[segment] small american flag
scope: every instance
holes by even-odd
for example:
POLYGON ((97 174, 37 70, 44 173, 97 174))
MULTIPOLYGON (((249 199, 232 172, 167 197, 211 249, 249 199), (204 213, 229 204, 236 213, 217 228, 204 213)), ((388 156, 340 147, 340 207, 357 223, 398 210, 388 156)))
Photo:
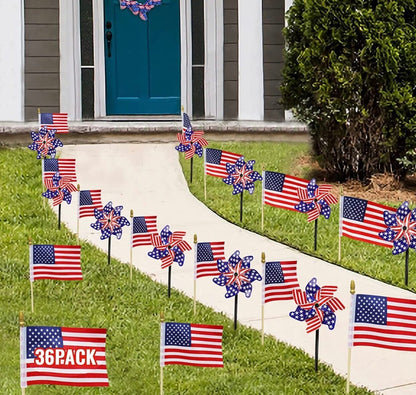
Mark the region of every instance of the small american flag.
POLYGON ((383 240, 378 234, 386 230, 386 225, 384 221, 384 212, 388 211, 395 214, 396 209, 366 200, 347 196, 342 196, 340 203, 340 236, 344 236, 353 239, 365 242, 390 248, 394 245, 392 241, 383 240))
POLYGON ((368 346, 398 350, 409 351, 416 351, 416 300, 360 294, 352 295, 352 302, 349 332, 349 346, 368 346))
POLYGON ((44 279, 67 280, 81 280, 83 279, 80 260, 81 250, 81 246, 59 245, 30 245, 30 281, 44 279))
POLYGON ((68 177, 68 181, 73 182, 77 182, 76 169, 76 159, 58 159, 52 158, 54 159, 43 159, 43 163, 42 170, 43 173, 42 178, 44 183, 47 178, 51 178, 58 171, 61 177, 68 177))
POLYGON ((242 155, 221 150, 217 149, 207 148, 205 150, 204 162, 205 174, 217 177, 224 178, 228 177, 228 173, 226 169, 226 163, 234 164, 242 155))
POLYGON ((39 113, 39 119, 40 127, 44 126, 49 130, 56 130, 56 133, 69 133, 68 122, 68 113, 39 113))
POLYGON ((39 326, 20 327, 20 342, 21 388, 25 388, 29 385, 47 384, 54 385, 91 387, 92 386, 109 386, 105 352, 106 340, 106 329, 96 328, 82 328, 39 326))
POLYGON ((152 245, 152 235, 157 235, 158 231, 157 230, 157 216, 139 216, 137 217, 133 217, 132 236, 132 247, 152 245))
POLYGON ((161 323, 160 366, 174 364, 195 366, 208 367, 223 367, 222 342, 223 326, 181 323, 171 322, 161 323))
POLYGON ((217 261, 218 259, 225 260, 225 255, 224 248, 225 242, 221 241, 222 242, 205 242, 197 243, 196 248, 195 274, 195 278, 198 278, 206 276, 217 276, 220 274, 218 270, 217 261))
POLYGON ((268 171, 263 171, 263 203, 271 206, 289 210, 296 211, 295 206, 301 202, 298 196, 298 189, 307 187, 309 181, 281 173, 268 171))
POLYGON ((292 290, 300 287, 297 278, 297 260, 292 261, 286 261, 266 262, 264 266, 264 272, 263 279, 264 277, 263 290, 263 303, 282 300, 293 300, 293 295, 292 290))
POLYGON ((101 210, 103 209, 101 197, 101 190, 83 190, 79 192, 79 218, 87 217, 91 216, 94 217, 94 212, 95 208, 101 210))

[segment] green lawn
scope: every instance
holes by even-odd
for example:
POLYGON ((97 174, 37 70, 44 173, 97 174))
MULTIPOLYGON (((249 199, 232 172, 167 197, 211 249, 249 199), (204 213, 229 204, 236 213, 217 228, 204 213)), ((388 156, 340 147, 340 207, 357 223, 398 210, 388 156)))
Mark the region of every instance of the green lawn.
MULTIPOLYGON (((258 331, 241 326, 235 333, 231 320, 207 307, 198 306, 197 315, 193 317, 193 301, 173 289, 171 299, 167 299, 167 289, 136 270, 130 282, 130 267, 115 260, 108 266, 106 254, 87 243, 81 242, 84 282, 42 280, 34 282, 35 312, 31 314, 28 254, 28 237, 36 244, 76 244, 76 237, 66 229, 57 230, 57 219, 48 206, 43 204, 40 163, 28 149, 0 149, 1 186, 0 227, 0 342, 0 394, 21 394, 19 376, 19 311, 24 311, 26 325, 39 325, 107 328, 107 361, 110 383, 109 388, 90 388, 51 386, 32 386, 25 390, 28 394, 157 394, 159 390, 159 350, 160 344, 159 321, 160 311, 164 312, 167 321, 204 323, 224 326, 223 350, 225 367, 221 369, 197 368, 181 366, 167 366, 164 371, 165 394, 305 394, 343 393, 346 381, 322 363, 318 373, 314 373, 314 361, 301 351, 283 344, 268 336, 262 347, 258 331)), ((353 388, 352 394, 365 394, 366 390, 353 388)), ((247 219, 257 217, 257 210, 247 214, 247 219)))
MULTIPOLYGON (((333 205, 330 218, 326 220, 320 215, 318 226, 318 249, 314 252, 314 223, 308 223, 306 214, 281 209, 264 205, 264 231, 261 226, 262 192, 261 180, 255 183, 255 192, 251 195, 245 190, 243 205, 243 220, 240 224, 240 195, 232 196, 232 186, 227 185, 219 178, 207 176, 207 197, 205 201, 203 181, 204 177, 203 159, 196 157, 193 168, 193 181, 190 185, 190 191, 200 200, 224 218, 245 228, 291 246, 302 251, 387 283, 416 291, 416 259, 413 251, 410 252, 409 263, 409 286, 405 287, 404 280, 405 253, 393 257, 391 249, 342 237, 341 249, 341 262, 338 262, 339 228, 339 204, 333 205)), ((213 142, 208 146, 244 155, 246 160, 257 160, 254 169, 260 172, 264 170, 275 171, 307 179, 311 178, 310 169, 303 164, 302 158, 309 155, 309 146, 305 143, 275 143, 265 142, 233 143, 213 142)), ((189 182, 190 163, 180 154, 180 159, 186 178, 189 182)), ((380 202, 397 208, 400 204, 395 203, 380 202)), ((357 289, 358 293, 366 290, 357 289)), ((318 184, 324 180, 317 179, 318 184)))

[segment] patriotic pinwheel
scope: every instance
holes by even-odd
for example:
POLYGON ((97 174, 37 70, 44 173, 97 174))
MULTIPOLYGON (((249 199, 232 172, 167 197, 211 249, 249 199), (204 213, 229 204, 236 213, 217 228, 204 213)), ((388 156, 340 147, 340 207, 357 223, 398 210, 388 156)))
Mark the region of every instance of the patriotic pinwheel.
POLYGON ((384 240, 393 242, 393 255, 396 255, 406 251, 410 248, 416 249, 416 209, 410 210, 409 204, 406 200, 398 209, 395 213, 384 211, 384 221, 388 228, 384 232, 380 232, 379 236, 384 240))
POLYGON ((177 139, 180 144, 174 148, 180 152, 185 152, 185 159, 189 159, 193 157, 195 153, 201 158, 203 154, 203 147, 208 145, 208 142, 203 138, 204 132, 202 131, 193 131, 188 115, 185 113, 183 113, 183 133, 177 133, 177 139))
POLYGON ((70 177, 61 177, 58 171, 52 177, 46 178, 45 182, 45 186, 47 190, 41 195, 49 199, 53 199, 53 206, 60 205, 64 201, 68 204, 70 204, 72 199, 71 193, 77 191, 77 188, 70 181, 70 177))
POLYGON ((103 209, 99 209, 95 208, 94 215, 97 221, 90 225, 93 229, 101 230, 101 234, 100 239, 103 240, 112 236, 110 235, 115 235, 119 240, 122 235, 122 226, 129 226, 130 224, 126 217, 120 215, 123 208, 123 206, 112 207, 112 202, 110 201, 105 205, 103 209))
POLYGON ((312 179, 307 186, 307 188, 299 188, 298 191, 299 204, 295 205, 295 209, 303 213, 308 213, 308 222, 316 220, 321 214, 327 219, 329 219, 331 212, 330 204, 338 203, 336 197, 330 193, 332 186, 330 185, 325 185, 317 186, 315 179, 312 179))
POLYGON ((143 4, 136 1, 120 0, 120 9, 124 9, 128 8, 135 15, 139 15, 139 16, 142 20, 147 21, 147 13, 156 6, 162 4, 162 0, 146 0, 143 4))
POLYGON ((236 162, 235 164, 226 163, 226 170, 229 176, 222 181, 229 185, 233 185, 233 190, 232 194, 235 195, 243 192, 245 188, 251 195, 254 191, 254 181, 262 180, 262 176, 258 172, 253 170, 253 167, 256 161, 251 160, 246 163, 242 155, 236 162))
POLYGON ((152 235, 152 243, 154 247, 153 251, 148 253, 149 256, 155 259, 160 259, 162 263, 161 266, 162 269, 169 267, 176 261, 181 266, 184 264, 185 256, 183 252, 191 250, 192 248, 183 238, 186 234, 186 232, 180 231, 171 232, 168 224, 161 231, 160 235, 152 235))
POLYGON ((317 285, 317 278, 312 278, 305 288, 305 292, 299 289, 293 290, 293 297, 295 302, 298 306, 296 310, 289 313, 289 316, 299 321, 306 321, 307 326, 305 331, 308 333, 312 332, 320 328, 322 324, 327 325, 330 330, 334 329, 336 321, 335 311, 344 309, 345 307, 342 303, 334 294, 337 289, 337 286, 323 286, 322 288, 317 285))
POLYGON ((252 290, 252 283, 256 280, 261 281, 262 279, 261 275, 254 269, 250 269, 250 264, 253 259, 253 256, 240 257, 240 251, 237 250, 233 253, 228 262, 226 262, 220 259, 217 262, 218 271, 222 274, 218 277, 213 278, 214 283, 220 286, 226 286, 226 292, 225 297, 230 298, 236 296, 239 292, 243 292, 247 298, 251 296, 252 290))
POLYGON ((55 134, 56 130, 50 130, 48 131, 46 127, 41 127, 38 132, 31 132, 31 137, 34 142, 27 147, 32 150, 37 151, 37 159, 46 158, 49 154, 51 158, 54 158, 56 154, 56 148, 64 146, 60 140, 55 138, 55 134))

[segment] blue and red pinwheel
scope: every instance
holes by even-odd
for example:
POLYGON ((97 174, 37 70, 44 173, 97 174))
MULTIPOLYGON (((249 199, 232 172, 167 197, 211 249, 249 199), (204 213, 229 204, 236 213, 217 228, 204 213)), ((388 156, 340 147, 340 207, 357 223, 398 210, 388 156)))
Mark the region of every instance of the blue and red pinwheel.
POLYGON ((147 0, 143 3, 140 3, 137 1, 120 0, 120 9, 124 9, 128 8, 135 15, 139 15, 139 16, 142 20, 147 21, 148 18, 147 13, 156 6, 162 4, 162 0, 147 0))
POLYGON ((56 154, 56 148, 64 146, 60 140, 55 138, 55 134, 56 130, 50 130, 48 131, 46 127, 41 127, 38 132, 31 132, 31 137, 34 142, 27 147, 32 150, 37 151, 37 159, 46 158, 48 155, 52 158, 54 158, 56 154))
POLYGON ((315 220, 322 214, 326 219, 329 219, 331 212, 330 204, 338 203, 336 197, 330 193, 332 186, 330 185, 324 185, 318 186, 315 179, 312 179, 308 184, 306 188, 299 188, 297 192, 300 203, 295 205, 295 209, 303 213, 308 213, 308 222, 315 220))
POLYGON ((77 191, 77 188, 70 182, 71 178, 67 177, 61 177, 58 171, 52 177, 46 178, 45 182, 46 192, 41 195, 49 199, 53 199, 53 206, 59 205, 64 201, 68 204, 70 204, 72 200, 72 196, 71 193, 77 191))
POLYGON ((298 306, 296 310, 289 313, 289 316, 299 321, 306 321, 307 326, 305 331, 308 333, 312 332, 320 328, 322 324, 327 325, 330 330, 334 329, 336 321, 335 311, 345 309, 345 307, 342 303, 334 294, 337 290, 337 286, 323 286, 322 288, 317 285, 317 278, 312 278, 303 291, 299 288, 292 291, 294 300, 298 306))
POLYGON ((398 209, 395 214, 387 211, 384 212, 384 221, 388 228, 384 232, 380 232, 379 236, 384 240, 393 242, 393 248, 392 253, 395 255, 406 251, 410 248, 416 249, 416 209, 410 210, 409 204, 406 200, 398 209))
POLYGON ((185 113, 183 113, 183 132, 177 134, 177 139, 180 144, 174 148, 180 152, 185 152, 185 159, 190 159, 196 154, 201 158, 203 154, 203 147, 208 145, 208 142, 203 138, 204 132, 202 131, 194 131, 190 122, 188 115, 185 113))
POLYGON ((180 231, 171 232, 168 224, 161 231, 160 235, 156 235, 152 234, 151 238, 154 249, 147 254, 154 259, 160 259, 162 263, 161 266, 162 269, 169 267, 176 261, 181 267, 184 263, 185 258, 184 251, 188 251, 193 248, 182 238, 186 235, 186 232, 180 231))
POLYGON ((131 225, 127 218, 121 215, 121 211, 123 208, 123 206, 112 207, 112 202, 110 201, 105 205, 103 209, 99 209, 95 208, 94 215, 97 221, 91 225, 92 229, 101 230, 101 234, 100 239, 103 240, 115 235, 119 240, 122 235, 122 227, 131 225))
POLYGON ((231 256, 227 262, 220 259, 217 262, 218 271, 220 272, 220 276, 213 278, 213 282, 220 286, 226 286, 226 292, 225 297, 230 298, 237 295, 239 292, 243 292, 247 298, 251 296, 252 290, 252 283, 256 280, 261 281, 262 279, 261 275, 254 269, 250 269, 250 264, 253 259, 253 256, 246 256, 242 258, 240 256, 240 251, 236 250, 231 256))
POLYGON ((225 178, 222 181, 229 185, 233 185, 233 190, 232 194, 235 195, 241 193, 246 189, 251 195, 254 191, 254 181, 262 180, 262 176, 258 172, 253 170, 253 167, 255 163, 255 160, 251 160, 246 163, 242 155, 236 162, 235 164, 226 163, 226 170, 229 176, 225 178))

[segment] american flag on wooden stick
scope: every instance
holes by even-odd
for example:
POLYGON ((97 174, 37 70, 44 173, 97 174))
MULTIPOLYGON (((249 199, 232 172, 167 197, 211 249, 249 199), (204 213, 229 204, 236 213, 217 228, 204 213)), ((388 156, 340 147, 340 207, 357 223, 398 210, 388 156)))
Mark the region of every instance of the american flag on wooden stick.
POLYGON ((56 133, 69 133, 68 122, 68 113, 39 113, 39 119, 40 127, 45 127, 49 130, 56 130, 56 133))

